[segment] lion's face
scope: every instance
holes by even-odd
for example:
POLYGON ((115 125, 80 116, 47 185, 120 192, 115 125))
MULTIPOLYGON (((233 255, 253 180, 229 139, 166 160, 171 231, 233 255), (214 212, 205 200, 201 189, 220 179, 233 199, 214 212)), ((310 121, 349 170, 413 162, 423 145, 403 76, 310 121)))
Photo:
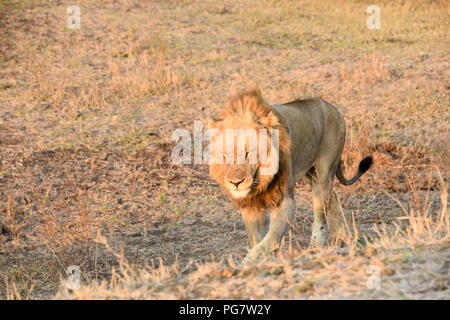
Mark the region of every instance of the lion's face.
POLYGON ((244 157, 244 163, 240 163, 238 158, 239 154, 236 149, 234 155, 234 159, 229 159, 230 155, 224 152, 224 160, 223 169, 224 173, 223 178, 223 182, 224 186, 231 196, 236 199, 244 198, 255 189, 259 184, 259 171, 261 164, 259 161, 252 161, 253 159, 257 159, 257 146, 251 147, 247 141, 244 149, 245 153, 244 155, 239 155, 244 157))
MULTIPOLYGON (((267 170, 273 167, 278 168, 278 154, 273 147, 270 135, 266 128, 259 126, 251 120, 249 123, 236 122, 224 121, 215 127, 219 130, 220 134, 215 137, 216 143, 220 141, 218 149, 213 150, 213 154, 215 162, 210 168, 211 174, 222 186, 229 194, 233 199, 242 199, 257 191, 262 191, 269 185, 277 171, 275 170, 267 170)), ((212 145, 217 148, 217 143, 212 145)))

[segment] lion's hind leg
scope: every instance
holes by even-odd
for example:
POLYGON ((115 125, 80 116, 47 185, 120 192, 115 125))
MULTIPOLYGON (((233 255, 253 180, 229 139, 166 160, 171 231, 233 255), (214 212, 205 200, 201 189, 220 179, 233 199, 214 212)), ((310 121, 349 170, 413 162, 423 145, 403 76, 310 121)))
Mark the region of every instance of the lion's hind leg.
POLYGON ((313 193, 313 202, 314 220, 312 226, 312 232, 310 242, 310 246, 317 246, 322 247, 326 245, 329 241, 329 233, 327 225, 326 206, 327 208, 326 194, 328 193, 329 185, 328 181, 323 181, 326 183, 321 183, 319 178, 317 176, 313 176, 310 180, 313 193))
POLYGON ((331 238, 336 239, 342 236, 343 228, 343 222, 342 217, 336 198, 336 196, 332 188, 333 179, 335 171, 335 164, 331 167, 322 167, 314 172, 309 172, 306 177, 312 188, 313 194, 313 199, 314 221, 312 227, 312 233, 310 242, 310 246, 316 246, 323 247, 329 242, 331 238))

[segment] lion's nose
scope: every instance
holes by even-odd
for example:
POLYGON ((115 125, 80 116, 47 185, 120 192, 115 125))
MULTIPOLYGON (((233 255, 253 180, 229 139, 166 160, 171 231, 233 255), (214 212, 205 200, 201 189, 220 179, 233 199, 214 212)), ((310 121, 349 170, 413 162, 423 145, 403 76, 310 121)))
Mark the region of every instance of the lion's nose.
POLYGON ((228 181, 233 184, 237 187, 239 187, 237 186, 245 180, 246 179, 243 179, 238 181, 236 180, 233 181, 231 180, 228 181))

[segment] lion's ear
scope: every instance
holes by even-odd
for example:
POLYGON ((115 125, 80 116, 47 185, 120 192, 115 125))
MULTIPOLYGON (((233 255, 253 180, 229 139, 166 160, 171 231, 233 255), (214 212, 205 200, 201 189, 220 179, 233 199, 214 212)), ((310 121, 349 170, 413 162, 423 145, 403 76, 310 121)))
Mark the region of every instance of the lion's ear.
POLYGON ((260 121, 263 126, 267 128, 277 126, 280 124, 276 115, 271 111, 266 115, 265 116, 264 115, 260 121))

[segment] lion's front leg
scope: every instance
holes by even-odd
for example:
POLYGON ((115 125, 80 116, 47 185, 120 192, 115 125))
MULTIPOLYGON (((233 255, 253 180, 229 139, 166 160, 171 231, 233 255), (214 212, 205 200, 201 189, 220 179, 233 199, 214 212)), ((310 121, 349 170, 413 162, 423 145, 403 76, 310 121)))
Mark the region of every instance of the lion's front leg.
POLYGON ((256 260, 262 256, 267 255, 271 253, 275 250, 279 248, 282 238, 284 234, 292 220, 294 212, 295 204, 294 200, 287 193, 281 203, 279 207, 272 209, 271 213, 269 230, 261 242, 258 243, 247 255, 244 260, 245 263, 251 262, 256 260))
POLYGON ((246 228, 248 236, 249 242, 251 248, 255 247, 263 239, 265 232, 265 214, 262 210, 249 208, 243 208, 241 212, 246 228))

